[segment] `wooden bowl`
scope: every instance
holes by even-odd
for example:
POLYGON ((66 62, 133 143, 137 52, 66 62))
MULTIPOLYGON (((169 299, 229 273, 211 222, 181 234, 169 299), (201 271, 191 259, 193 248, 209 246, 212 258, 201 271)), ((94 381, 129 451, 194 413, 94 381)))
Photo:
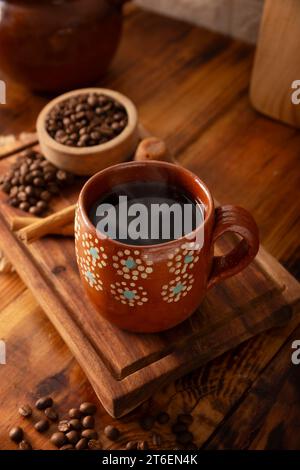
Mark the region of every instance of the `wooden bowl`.
POLYGON ((76 90, 63 94, 49 102, 42 110, 38 117, 36 126, 41 150, 45 157, 49 161, 59 168, 63 169, 78 175, 92 175, 109 166, 128 160, 135 150, 137 146, 139 138, 138 127, 138 116, 136 108, 132 101, 128 98, 120 93, 109 89, 101 88, 88 88, 76 90), (52 138, 46 129, 45 123, 48 114, 55 105, 67 99, 85 93, 91 93, 104 94, 118 101, 125 107, 128 117, 128 124, 118 136, 105 143, 89 147, 73 147, 61 144, 52 138))

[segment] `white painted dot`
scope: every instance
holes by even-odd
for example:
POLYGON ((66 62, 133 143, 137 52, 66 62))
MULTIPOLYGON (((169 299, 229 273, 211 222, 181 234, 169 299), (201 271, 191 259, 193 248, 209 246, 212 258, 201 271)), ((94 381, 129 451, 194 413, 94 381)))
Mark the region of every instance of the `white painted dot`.
POLYGON ((137 269, 142 272, 143 271, 145 270, 145 267, 141 265, 139 265, 137 269))
POLYGON ((124 274, 124 278, 126 279, 130 279, 130 275, 128 274, 124 274))
POLYGON ((190 291, 192 288, 192 286, 188 286, 187 289, 187 291, 190 291))
POLYGON ((123 252, 122 251, 118 251, 118 253, 117 253, 119 257, 122 257, 123 256, 123 252))
POLYGON ((124 273, 128 273, 129 271, 129 267, 128 269, 125 265, 122 269, 124 273))
POLYGON ((139 274, 140 273, 136 270, 135 270, 132 272, 134 276, 138 276, 139 274))
POLYGON ((123 274, 122 270, 118 270, 117 273, 118 275, 122 275, 123 274))
POLYGON ((137 304, 138 306, 142 306, 143 304, 143 302, 138 301, 137 304))
POLYGON ((116 269, 118 269, 119 265, 117 263, 113 263, 113 267, 116 269))
POLYGON ((151 273, 153 272, 153 269, 149 267, 146 268, 146 273, 150 274, 151 273))
POLYGON ((118 261, 118 257, 114 255, 112 256, 114 257, 112 257, 114 261, 118 261))
POLYGON ((134 281, 133 283, 132 281, 130 284, 131 287, 134 287, 135 285, 134 281))
POLYGON ((142 299, 142 302, 147 302, 148 299, 146 297, 142 297, 141 301, 142 299))
POLYGON ((135 250, 134 253, 135 255, 139 255, 140 253, 140 251, 139 250, 135 250))
POLYGON ((137 276, 133 276, 132 278, 133 280, 137 280, 139 278, 137 276))
POLYGON ((146 273, 142 273, 141 276, 144 280, 145 279, 147 278, 147 274, 146 273))

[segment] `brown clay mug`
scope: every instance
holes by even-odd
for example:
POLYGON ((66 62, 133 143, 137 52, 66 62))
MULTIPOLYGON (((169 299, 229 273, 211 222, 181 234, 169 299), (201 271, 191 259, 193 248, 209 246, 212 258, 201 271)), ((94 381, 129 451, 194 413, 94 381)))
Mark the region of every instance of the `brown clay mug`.
POLYGON ((175 326, 190 316, 200 304, 208 289, 225 279, 234 275, 243 270, 253 259, 257 253, 259 245, 258 229, 252 216, 243 208, 230 205, 215 208, 212 196, 206 185, 195 175, 182 167, 167 162, 150 161, 122 163, 105 169, 90 178, 80 193, 75 220, 75 237, 76 255, 81 277, 86 291, 103 316, 110 322, 123 329, 135 332, 159 332, 175 326), (194 230, 204 230, 204 241, 202 247, 198 247, 188 236, 156 245, 132 246, 113 239, 101 237, 88 217, 89 210, 100 197, 111 190, 114 186, 133 181, 160 181, 180 187, 204 205, 204 223, 194 230), (223 256, 214 256, 214 243, 226 232, 233 232, 239 235, 241 239, 232 251, 223 256))

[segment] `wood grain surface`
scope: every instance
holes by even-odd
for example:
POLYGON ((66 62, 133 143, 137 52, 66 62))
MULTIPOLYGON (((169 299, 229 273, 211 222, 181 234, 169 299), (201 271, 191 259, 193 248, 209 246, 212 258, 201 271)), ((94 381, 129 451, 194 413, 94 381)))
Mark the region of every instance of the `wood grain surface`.
POLYGON ((300 37, 299 33, 300 25, 300 4, 298 0, 265 0, 264 12, 260 31, 251 83, 251 100, 254 107, 259 111, 274 118, 300 128, 300 105, 292 103, 292 94, 295 90, 291 87, 294 81, 299 80, 300 74, 300 65, 298 60, 296 59, 299 54, 300 44, 300 37))
MULTIPOLYGON (((164 138, 182 164, 197 173, 211 188, 214 195, 223 202, 243 205, 253 213, 259 226, 263 245, 295 275, 299 278, 299 201, 297 197, 300 182, 299 159, 300 136, 297 131, 258 115, 251 107, 247 96, 253 57, 253 49, 238 42, 189 25, 137 10, 131 10, 126 19, 123 39, 117 58, 101 86, 109 86, 129 95, 137 105, 142 122, 155 134, 164 138)), ((297 318, 285 327, 260 335, 190 374, 167 385, 149 401, 145 407, 118 421, 122 434, 120 441, 112 445, 101 436, 105 448, 122 448, 129 439, 149 438, 149 433, 139 428, 138 419, 148 409, 154 413, 165 408, 175 420, 176 413, 183 411, 191 412, 194 417, 193 429, 195 445, 219 448, 300 448, 298 368, 291 364, 291 340, 300 336, 297 318), (243 426, 241 439, 237 435, 242 419, 243 426), (255 401, 259 398, 260 407, 255 407, 255 401)), ((79 365, 16 274, 1 275, 0 314, 0 338, 10 335, 15 340, 8 345, 7 366, 0 366, 0 449, 15 448, 8 438, 8 429, 21 421, 17 414, 17 406, 47 392, 52 394, 62 414, 70 407, 86 399, 97 400, 79 365)), ((2 133, 11 134, 33 129, 35 117, 48 98, 33 95, 12 83, 8 83, 8 104, 0 109, 1 116, 0 127, 2 133)), ((52 448, 46 437, 38 435, 28 424, 26 430, 35 448, 52 448)), ((169 425, 163 426, 156 424, 155 429, 163 435, 163 449, 176 447, 169 425)), ((114 421, 100 406, 99 413, 99 429, 114 421)))

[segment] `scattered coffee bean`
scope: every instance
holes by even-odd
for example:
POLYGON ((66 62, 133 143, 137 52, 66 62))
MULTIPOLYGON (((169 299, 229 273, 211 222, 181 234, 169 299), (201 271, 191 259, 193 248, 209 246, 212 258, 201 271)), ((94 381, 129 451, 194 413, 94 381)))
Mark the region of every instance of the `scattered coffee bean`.
POLYGON ((176 434, 187 431, 187 427, 186 424, 182 423, 179 423, 177 422, 172 425, 172 431, 175 435, 176 434))
POLYGON ((191 443, 193 440, 193 435, 191 432, 187 431, 184 431, 177 434, 176 435, 176 440, 179 444, 183 444, 183 445, 191 443))
POLYGON ((71 444, 66 444, 61 447, 60 448, 61 451, 68 450, 74 450, 74 446, 71 444))
POLYGON ((10 439, 15 442, 18 443, 22 441, 24 433, 22 428, 20 427, 14 427, 10 430, 9 435, 10 439))
POLYGON ((40 215, 48 210, 48 204, 52 196, 59 193, 59 188, 71 183, 73 180, 73 175, 63 170, 58 169, 37 152, 33 151, 31 157, 27 157, 26 150, 11 167, 8 173, 3 176, 0 185, 0 189, 9 195, 8 203, 14 207, 18 207, 20 210, 28 212, 36 216, 40 215))
POLYGON ((104 434, 112 441, 114 441, 118 439, 120 435, 120 432, 116 427, 109 425, 104 428, 104 434))
POLYGON ((51 436, 50 440, 55 446, 59 448, 63 446, 63 445, 67 443, 67 439, 64 433, 60 432, 56 432, 51 436))
POLYGON ((102 443, 98 440, 94 439, 90 439, 88 442, 88 448, 92 450, 101 450, 102 448, 102 443))
POLYGON ((82 431, 81 436, 86 438, 89 439, 97 439, 98 437, 98 433, 93 429, 86 429, 82 431))
POLYGON ((147 450, 149 449, 148 442, 146 441, 139 441, 137 445, 137 450, 147 450))
POLYGON ((69 414, 68 412, 70 418, 80 419, 82 416, 82 414, 80 410, 76 408, 73 408, 69 410, 69 414))
POLYGON ((48 408, 46 408, 44 412, 48 419, 49 419, 54 422, 58 420, 58 414, 54 408, 50 407, 48 408))
POLYGON ((96 405, 95 405, 92 403, 89 402, 85 402, 80 405, 80 412, 84 415, 93 415, 96 413, 97 409, 96 405))
POLYGON ((77 443, 75 447, 78 450, 83 450, 87 448, 88 443, 88 439, 86 438, 81 438, 77 443))
POLYGON ((177 417, 177 421, 180 423, 186 424, 188 426, 192 424, 193 420, 193 416, 189 414, 179 414, 177 417))
POLYGON ((28 405, 26 404, 19 407, 18 411, 20 415, 26 418, 30 417, 32 414, 32 408, 28 405))
POLYGON ((80 437, 79 433, 77 431, 73 430, 66 433, 66 438, 67 438, 69 443, 74 444, 75 444, 79 441, 80 437))
POLYGON ((19 449, 24 451, 28 450, 32 450, 32 447, 30 443, 26 440, 22 440, 19 444, 19 449))
POLYGON ((146 415, 140 419, 140 426, 145 430, 149 430, 153 427, 155 420, 154 416, 146 415))
POLYGON ((126 445, 126 450, 136 450, 137 448, 138 443, 135 441, 129 441, 126 445))
POLYGON ((128 119, 127 113, 125 108, 122 104, 106 95, 96 93, 84 94, 67 99, 52 108, 46 119, 46 129, 52 138, 61 144, 76 147, 81 147, 98 145, 107 141, 115 137, 121 133, 127 125, 128 119))
POLYGON ((53 404, 53 399, 50 397, 43 397, 37 400, 35 405, 38 410, 44 410, 47 408, 51 407, 53 404))
POLYGON ((85 428, 93 428, 95 424, 95 420, 93 416, 87 415, 89 416, 85 416, 82 420, 82 426, 85 428))
POLYGON ((158 446, 159 447, 162 443, 162 438, 160 434, 155 432, 153 432, 152 437, 152 442, 154 446, 158 446))
POLYGON ((63 420, 58 423, 58 430, 61 432, 65 433, 69 432, 72 428, 70 422, 67 420, 63 420))
POLYGON ((43 419, 34 424, 34 428, 40 433, 42 433, 49 429, 49 421, 47 419, 43 419))
POLYGON ((71 429, 77 430, 81 430, 82 426, 81 421, 78 419, 71 419, 69 422, 71 429))
POLYGON ((169 414, 165 412, 160 412, 157 416, 157 418, 156 419, 159 424, 167 424, 165 423, 169 422, 170 418, 169 414))

